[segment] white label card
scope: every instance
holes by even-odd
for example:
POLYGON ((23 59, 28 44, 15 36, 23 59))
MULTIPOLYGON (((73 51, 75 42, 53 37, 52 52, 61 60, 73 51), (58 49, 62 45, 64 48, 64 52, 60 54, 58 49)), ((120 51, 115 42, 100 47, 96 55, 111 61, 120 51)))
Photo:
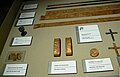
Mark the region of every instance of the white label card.
POLYGON ((104 71, 109 71, 113 70, 113 68, 110 58, 103 58, 99 59, 94 59, 84 60, 83 63, 84 68, 84 72, 91 72, 104 71))
POLYGON ((35 12, 24 12, 26 13, 21 13, 19 18, 25 18, 34 17, 35 16, 35 12))
POLYGON ((34 19, 32 18, 28 19, 19 19, 16 25, 16 26, 27 25, 32 25, 34 19))
POLYGON ((33 9, 37 8, 38 4, 26 4, 25 6, 24 4, 23 10, 32 9, 33 9))
POLYGON ((4 69, 3 76, 25 76, 27 71, 27 68, 28 64, 6 64, 5 71, 4 69))
POLYGON ((32 41, 32 36, 26 36, 22 37, 14 37, 12 42, 12 46, 27 45, 30 45, 32 41))
POLYGON ((87 25, 83 26, 78 26, 78 39, 80 43, 91 42, 93 42, 102 41, 102 40, 99 30, 98 25, 87 25))
POLYGON ((76 61, 74 60, 72 61, 58 61, 50 62, 49 65, 50 70, 49 68, 48 70, 48 74, 72 74, 77 73, 76 65, 76 61))

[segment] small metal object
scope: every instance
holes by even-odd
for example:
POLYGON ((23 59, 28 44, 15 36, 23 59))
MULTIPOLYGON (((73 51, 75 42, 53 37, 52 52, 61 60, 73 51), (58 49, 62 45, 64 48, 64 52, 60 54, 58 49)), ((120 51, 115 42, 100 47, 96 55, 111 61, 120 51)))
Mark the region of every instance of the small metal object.
POLYGON ((93 57, 97 57, 99 55, 99 51, 95 48, 92 48, 90 51, 90 55, 93 57))
POLYGON ((24 32, 25 29, 24 26, 21 26, 17 29, 21 32, 24 32))
POLYGON ((117 57, 117 60, 120 67, 120 56, 118 50, 119 48, 120 50, 120 47, 117 47, 115 43, 113 43, 113 47, 108 47, 108 49, 114 49, 116 53, 117 57))
POLYGON ((28 33, 25 31, 21 33, 21 36, 24 36, 28 33))
POLYGON ((117 32, 113 32, 111 31, 113 30, 109 29, 110 32, 106 32, 106 34, 111 34, 112 40, 115 41, 114 35, 112 34, 119 34, 117 32))
POLYGON ((119 56, 120 56, 118 50, 116 49, 120 49, 120 48, 119 46, 118 48, 114 42, 113 45, 115 47, 108 47, 108 49, 115 49, 116 55, 119 56))
POLYGON ((26 32, 24 26, 21 26, 17 29, 21 32, 21 36, 25 36, 27 34, 27 30, 26 32))

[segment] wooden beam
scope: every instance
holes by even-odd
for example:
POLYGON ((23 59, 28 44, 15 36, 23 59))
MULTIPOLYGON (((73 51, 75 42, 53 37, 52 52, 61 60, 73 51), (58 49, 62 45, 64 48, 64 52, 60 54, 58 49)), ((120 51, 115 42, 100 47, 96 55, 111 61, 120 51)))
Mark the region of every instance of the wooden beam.
POLYGON ((108 10, 117 9, 118 8, 119 10, 120 4, 114 4, 112 5, 108 5, 98 6, 86 7, 78 8, 66 9, 58 10, 54 10, 46 11, 46 16, 52 15, 56 15, 70 13, 76 13, 85 12, 94 11, 92 12, 96 11, 100 10, 98 11, 102 10, 100 11, 104 10, 108 10))
POLYGON ((98 0, 100 1, 91 1, 79 2, 67 3, 59 4, 47 5, 49 6, 45 9, 51 10, 49 9, 53 9, 64 8, 71 7, 82 6, 93 5, 106 4, 115 3, 119 3, 120 1, 106 0, 108 1, 104 0, 106 1, 102 0, 98 0))
POLYGON ((37 28, 49 27, 58 26, 66 26, 78 24, 82 24, 91 23, 102 22, 115 21, 119 21, 120 20, 120 16, 116 17, 112 17, 100 18, 91 19, 79 20, 70 21, 60 22, 47 23, 35 24, 33 25, 34 29, 37 28))
POLYGON ((45 16, 41 16, 40 19, 41 20, 47 20, 58 19, 73 18, 82 17, 95 16, 104 15, 115 14, 119 14, 120 12, 120 7, 119 9, 120 5, 120 4, 114 4, 112 5, 97 6, 87 7, 81 8, 77 8, 67 9, 57 10, 47 11, 45 16))
POLYGON ((44 19, 42 17, 42 20, 48 20, 59 19, 71 18, 84 17, 96 16, 105 15, 118 14, 120 14, 120 9, 115 9, 113 10, 98 11, 91 11, 85 12, 83 11, 79 12, 75 13, 77 12, 69 13, 63 13, 65 14, 59 13, 59 15, 57 14, 56 16, 55 14, 51 15, 48 16, 48 15, 44 17, 44 19))

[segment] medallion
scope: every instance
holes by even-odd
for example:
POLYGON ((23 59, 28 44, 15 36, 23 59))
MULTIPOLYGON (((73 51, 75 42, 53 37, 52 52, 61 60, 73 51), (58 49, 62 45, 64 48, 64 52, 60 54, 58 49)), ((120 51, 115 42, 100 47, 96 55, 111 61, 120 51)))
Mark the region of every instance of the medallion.
POLYGON ((97 57, 99 55, 99 51, 95 48, 92 48, 90 51, 90 56, 95 57, 97 57))

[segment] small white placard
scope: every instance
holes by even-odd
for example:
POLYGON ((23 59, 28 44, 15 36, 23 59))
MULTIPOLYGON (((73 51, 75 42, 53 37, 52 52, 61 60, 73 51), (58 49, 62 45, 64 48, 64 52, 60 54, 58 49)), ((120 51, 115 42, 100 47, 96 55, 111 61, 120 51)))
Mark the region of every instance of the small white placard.
POLYGON ((21 13, 19 18, 25 18, 34 17, 35 16, 35 12, 24 12, 26 13, 21 13))
POLYGON ((85 72, 93 72, 106 71, 112 71, 113 69, 112 62, 111 64, 111 59, 109 58, 102 58, 100 59, 93 59, 83 60, 84 73, 85 72))
POLYGON ((32 25, 33 24, 33 20, 35 19, 31 18, 29 19, 19 19, 16 25, 16 26, 27 25, 32 25))
POLYGON ((12 42, 12 46, 18 46, 23 45, 21 46, 26 45, 31 45, 32 40, 32 36, 25 36, 23 37, 14 37, 12 42))
POLYGON ((48 74, 73 74, 77 73, 76 62, 77 61, 73 60, 71 61, 57 61, 49 62, 48 69, 48 74))
POLYGON ((25 76, 27 71, 28 64, 6 64, 5 69, 3 73, 3 76, 25 76))
POLYGON ((36 9, 38 5, 39 4, 26 4, 25 6, 24 4, 23 10, 32 9, 36 9))
POLYGON ((77 29, 76 28, 77 36, 78 43, 82 43, 91 42, 95 42, 102 41, 102 40, 98 26, 99 25, 87 25, 83 26, 78 26, 76 27, 77 29))

